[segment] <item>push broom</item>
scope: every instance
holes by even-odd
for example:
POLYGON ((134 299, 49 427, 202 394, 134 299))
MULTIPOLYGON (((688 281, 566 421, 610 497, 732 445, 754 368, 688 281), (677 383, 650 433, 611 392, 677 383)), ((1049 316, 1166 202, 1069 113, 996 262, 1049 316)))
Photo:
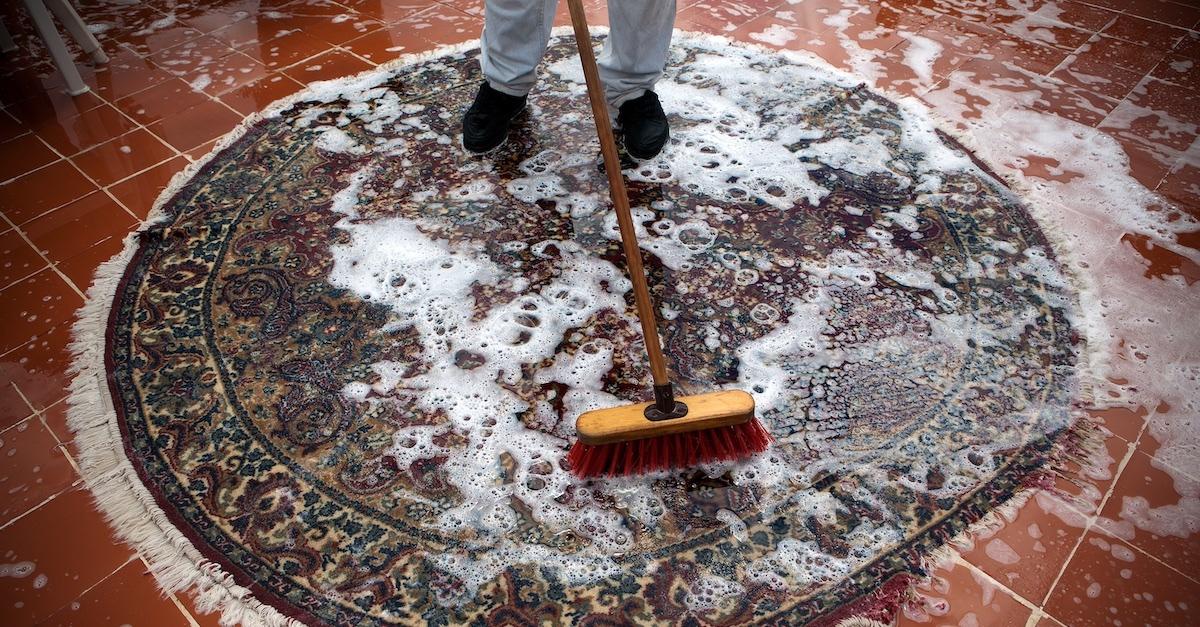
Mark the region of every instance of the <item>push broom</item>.
POLYGON ((740 459, 764 451, 772 439, 756 418, 753 396, 742 390, 725 390, 675 398, 660 342, 654 309, 649 292, 616 146, 603 94, 581 0, 567 0, 609 184, 610 196, 616 212, 628 273, 633 284, 636 308, 652 373, 654 402, 633 404, 584 412, 576 421, 577 439, 568 454, 568 464, 572 472, 581 477, 634 475, 659 470, 688 467, 699 464, 740 459))

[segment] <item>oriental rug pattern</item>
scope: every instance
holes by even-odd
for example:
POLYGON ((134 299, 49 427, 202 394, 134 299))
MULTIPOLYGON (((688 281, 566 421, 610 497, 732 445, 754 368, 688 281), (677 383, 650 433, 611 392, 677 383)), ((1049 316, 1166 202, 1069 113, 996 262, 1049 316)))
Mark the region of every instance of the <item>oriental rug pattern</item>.
POLYGON ((1046 235, 1016 195, 912 104, 893 101, 842 75, 789 56, 682 35, 660 89, 673 121, 673 140, 661 157, 627 170, 669 358, 683 389, 740 386, 753 392, 775 448, 752 462, 634 480, 579 482, 561 467, 577 414, 588 407, 644 398, 648 378, 571 39, 553 41, 540 84, 508 145, 483 159, 463 155, 456 126, 479 81, 476 50, 452 50, 318 87, 248 127, 168 197, 158 222, 144 230, 112 301, 106 347, 109 381, 126 453, 155 503, 197 549, 279 613, 313 624, 803 624, 863 615, 886 619, 933 552, 1020 492, 1047 483, 1062 451, 1077 446, 1080 342, 1072 323, 1076 300, 1046 235))

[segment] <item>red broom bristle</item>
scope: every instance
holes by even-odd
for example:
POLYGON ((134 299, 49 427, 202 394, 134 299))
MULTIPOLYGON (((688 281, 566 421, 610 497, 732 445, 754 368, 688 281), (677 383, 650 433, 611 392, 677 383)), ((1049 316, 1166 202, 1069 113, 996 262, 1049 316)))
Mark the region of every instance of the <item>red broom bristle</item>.
POLYGON ((569 451, 567 461, 572 472, 582 478, 605 476, 629 476, 661 470, 691 467, 699 464, 742 459, 766 450, 773 439, 756 418, 741 424, 630 441, 599 445, 588 445, 577 441, 569 451))

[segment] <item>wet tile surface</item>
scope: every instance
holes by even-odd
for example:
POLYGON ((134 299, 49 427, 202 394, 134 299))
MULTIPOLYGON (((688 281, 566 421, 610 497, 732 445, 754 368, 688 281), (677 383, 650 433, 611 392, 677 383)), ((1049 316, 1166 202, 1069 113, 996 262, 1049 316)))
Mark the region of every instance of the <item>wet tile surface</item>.
MULTIPOLYGON (((112 61, 106 67, 80 61, 80 71, 93 92, 73 98, 62 93, 62 80, 11 5, 0 11, 21 46, 0 71, 0 430, 0 473, 17 491, 0 506, 0 562, 37 564, 25 578, 0 578, 6 624, 92 624, 185 624, 187 617, 169 600, 158 598, 154 584, 126 549, 115 544, 84 493, 70 489, 73 473, 57 441, 69 442, 64 403, 70 320, 97 266, 120 250, 122 237, 144 217, 170 178, 247 116, 312 82, 354 73, 408 54, 477 38, 482 27, 481 3, 456 0, 328 0, 129 3, 101 0, 80 5, 112 61)), ((1120 144, 1132 176, 1185 214, 1200 218, 1200 107, 1200 9, 1192 2, 1164 0, 900 1, 872 3, 837 0, 711 2, 680 0, 677 26, 816 55, 835 66, 872 77, 878 86, 923 99, 961 129, 990 128, 1028 112, 1046 113, 1096 130, 1120 144)), ((1081 483, 1057 482, 1062 499, 1040 494, 1012 513, 1002 528, 978 538, 956 566, 937 571, 903 624, 1024 625, 1187 624, 1200 599, 1195 575, 1200 547, 1193 529, 1182 525, 1200 486, 1170 441, 1161 441, 1153 407, 1100 411, 1096 416, 1107 431, 1101 462, 1081 483)), ((1124 233, 1116 226, 1112 247, 1138 256, 1143 266, 1131 280, 1193 284, 1200 279, 1198 227, 1170 242, 1124 233)), ((1034 155, 1010 157, 1028 174, 1061 179, 1063 165, 1034 155)), ((593 24, 607 24, 604 2, 585 2, 593 24)), ((1062 199, 1071 206, 1101 226, 1105 218, 1076 199, 1062 199)), ((1036 129, 1013 128, 1014 145, 1037 143, 1036 129)), ((181 601, 199 624, 216 624, 215 615, 198 615, 187 597, 181 601)), ((567 24, 565 6, 560 6, 555 23, 567 24)))
POLYGON ((140 560, 132 560, 93 588, 60 609, 41 624, 47 626, 95 625, 100 626, 137 625, 141 624, 168 627, 186 627, 190 624, 187 617, 172 600, 161 595, 152 576, 140 560))

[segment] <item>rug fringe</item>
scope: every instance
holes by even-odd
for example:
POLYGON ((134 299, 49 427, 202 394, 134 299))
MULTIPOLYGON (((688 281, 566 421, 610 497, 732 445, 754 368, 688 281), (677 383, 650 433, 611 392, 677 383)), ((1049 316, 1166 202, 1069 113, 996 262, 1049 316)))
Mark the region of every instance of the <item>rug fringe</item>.
MULTIPOLYGON (((217 141, 209 153, 178 172, 160 194, 143 224, 126 238, 123 250, 98 268, 72 330, 68 422, 78 441, 80 471, 95 503, 118 538, 143 556, 163 593, 194 591, 196 608, 203 613, 220 612, 220 624, 254 627, 298 627, 303 624, 258 600, 218 564, 206 559, 168 519, 126 456, 117 415, 113 408, 105 364, 105 341, 110 310, 127 267, 138 248, 140 233, 166 220, 165 205, 222 150, 242 138, 251 126, 300 102, 321 100, 312 96, 324 83, 314 83, 309 88, 276 102, 249 117, 217 141)), ((994 167, 978 149, 970 134, 962 132, 917 99, 871 86, 872 90, 930 119, 937 128, 961 143, 1022 199, 1052 243, 1057 259, 1072 259, 1064 238, 1047 218, 1048 212, 1032 200, 1038 197, 1025 182, 994 167)), ((926 572, 953 559, 955 546, 965 546, 973 536, 999 527, 1041 486, 1023 490, 925 559, 926 572)), ((401 57, 356 75, 340 78, 335 82, 381 80, 400 67, 427 59, 477 49, 480 42, 473 40, 401 57)), ((735 42, 723 36, 676 31, 677 40, 710 41, 765 50, 844 75, 848 74, 814 55, 773 49, 753 43, 735 42)), ((1090 460, 1088 449, 1103 441, 1086 433, 1085 422, 1077 423, 1079 447, 1069 459, 1090 460)), ((840 620, 837 627, 881 627, 885 624, 859 615, 840 620)), ((1081 370, 1085 402, 1091 401, 1090 370, 1081 370)), ((1067 263, 1061 263, 1083 299, 1086 290, 1067 263)), ((1052 467, 1057 475, 1068 458, 1065 451, 1052 467)), ((553 36, 568 35, 570 27, 557 27, 553 36)), ((915 595, 915 582, 908 584, 907 595, 915 595)), ((595 33, 607 33, 607 28, 595 27, 595 33)))

